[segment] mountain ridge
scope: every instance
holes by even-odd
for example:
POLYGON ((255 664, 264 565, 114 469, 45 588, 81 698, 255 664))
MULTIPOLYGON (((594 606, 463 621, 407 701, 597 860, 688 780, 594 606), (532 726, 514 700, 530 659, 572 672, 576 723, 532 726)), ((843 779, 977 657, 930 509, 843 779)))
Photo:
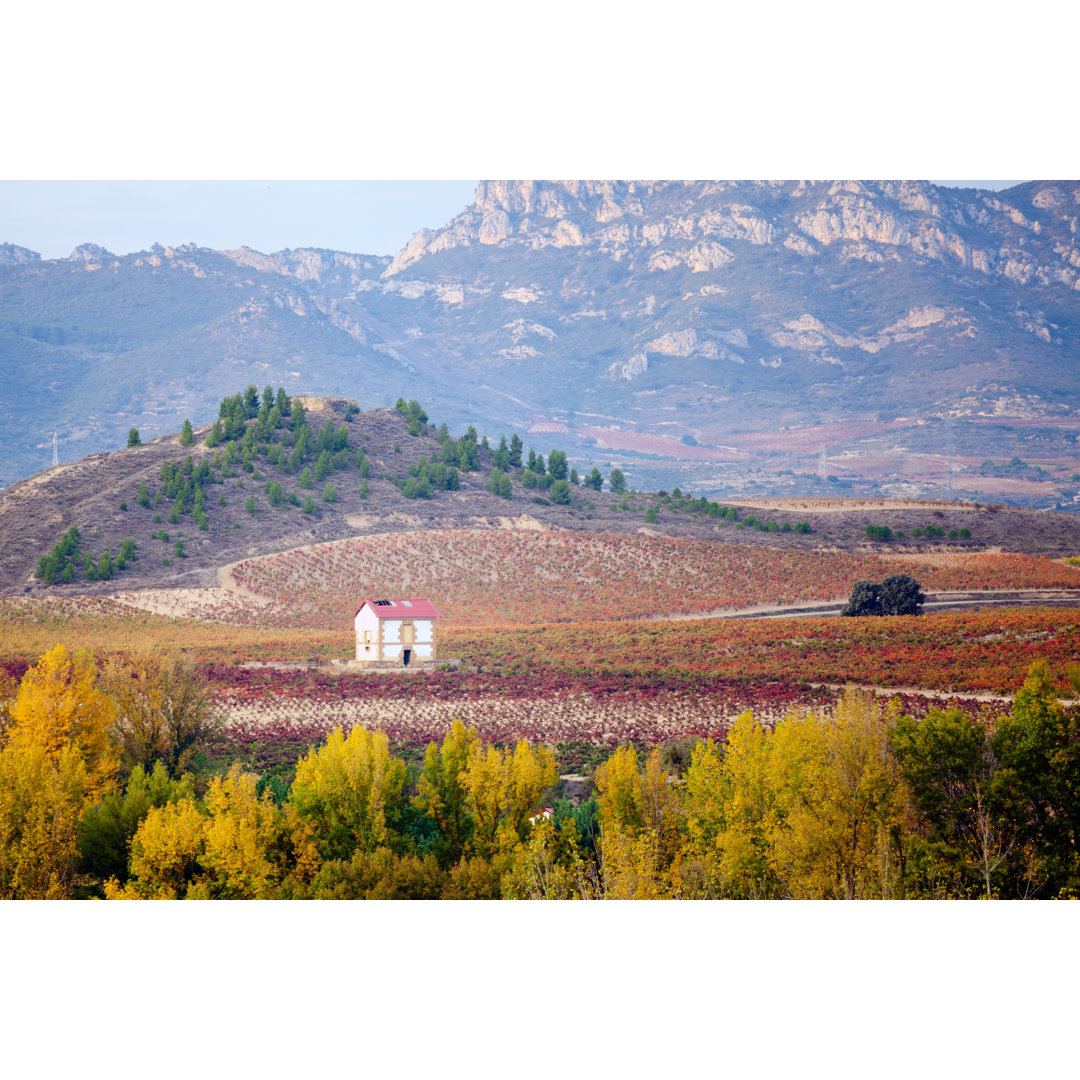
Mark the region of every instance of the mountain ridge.
MULTIPOLYGON (((1037 450, 1067 468, 1080 409, 1076 315, 1080 298, 1080 183, 1035 181, 1000 192, 940 188, 923 181, 751 182, 481 181, 474 202, 439 230, 419 230, 393 258, 300 247, 266 255, 246 247, 223 252, 185 244, 117 257, 87 242, 67 260, 41 260, 16 245, 0 245, 0 348, 15 377, 0 404, 0 431, 13 448, 0 481, 12 481, 44 463, 54 421, 65 433, 65 456, 117 444, 130 425, 155 431, 209 418, 218 397, 243 380, 355 397, 367 407, 390 404, 400 393, 435 402, 453 427, 528 431, 549 424, 567 429, 566 448, 582 462, 617 455, 657 485, 689 467, 668 444, 700 443, 723 468, 693 465, 692 484, 719 493, 732 476, 751 484, 737 440, 822 425, 912 420, 899 436, 822 440, 832 460, 889 459, 896 466, 853 469, 884 494, 939 494, 960 458, 1033 452, 1028 439, 1006 431, 1010 420, 1038 426, 1037 450), (35 433, 18 442, 20 420, 35 433)), ((762 483, 780 483, 775 474, 841 472, 798 453, 773 462, 752 451, 762 483)))

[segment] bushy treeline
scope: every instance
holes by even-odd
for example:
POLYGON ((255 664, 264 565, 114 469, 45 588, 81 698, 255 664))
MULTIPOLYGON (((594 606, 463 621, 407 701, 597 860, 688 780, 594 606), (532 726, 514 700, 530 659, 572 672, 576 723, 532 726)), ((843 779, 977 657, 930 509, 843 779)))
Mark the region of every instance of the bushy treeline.
MULTIPOLYGON (((947 533, 944 527, 930 524, 923 527, 916 527, 911 530, 911 537, 918 539, 924 537, 931 539, 943 538, 947 537, 951 540, 961 539, 965 540, 971 538, 971 532, 969 528, 949 529, 947 533)), ((905 534, 903 530, 893 530, 889 526, 881 524, 871 524, 866 527, 866 534, 868 538, 884 542, 905 539, 905 534)))
POLYGON ((762 520, 750 513, 741 516, 736 508, 700 497, 696 499, 676 488, 670 494, 663 490, 656 492, 660 499, 645 511, 645 521, 655 523, 659 518, 661 510, 679 513, 683 512, 707 517, 721 524, 728 523, 740 528, 749 528, 764 532, 776 532, 805 534, 813 531, 809 523, 805 521, 794 524, 786 521, 782 526, 774 520, 762 520))
POLYGON ((293 778, 248 774, 235 764, 225 775, 207 776, 199 753, 215 724, 205 689, 183 661, 114 665, 99 676, 86 656, 70 657, 58 646, 9 691, 0 720, 0 895, 5 897, 216 898, 882 898, 1069 897, 1080 891, 1080 724, 1076 710, 1060 705, 1046 663, 1036 662, 1007 716, 932 710, 921 721, 852 690, 832 710, 791 716, 769 728, 745 712, 722 742, 686 740, 641 755, 631 746, 620 747, 595 770, 595 795, 577 807, 556 796, 557 768, 551 749, 521 740, 513 748, 487 744, 458 720, 415 766, 394 755, 384 733, 358 727, 337 731, 298 760, 293 778))

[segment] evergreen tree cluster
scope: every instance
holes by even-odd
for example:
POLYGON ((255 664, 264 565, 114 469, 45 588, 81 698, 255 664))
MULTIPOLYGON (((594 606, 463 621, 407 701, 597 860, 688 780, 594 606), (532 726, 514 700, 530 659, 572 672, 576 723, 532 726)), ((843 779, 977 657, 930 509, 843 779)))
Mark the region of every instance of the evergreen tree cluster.
POLYGON ((460 486, 460 476, 458 468, 441 460, 428 460, 427 455, 421 455, 420 459, 409 468, 407 476, 398 482, 402 494, 407 498, 431 498, 435 490, 457 490, 460 486))
POLYGON ((137 544, 133 538, 125 538, 120 545, 119 554, 114 557, 107 547, 96 559, 90 551, 83 552, 80 560, 81 538, 78 528, 73 525, 47 555, 40 557, 36 570, 36 576, 47 584, 68 584, 74 581, 80 571, 85 581, 108 580, 117 572, 124 570, 130 562, 135 560, 137 544))

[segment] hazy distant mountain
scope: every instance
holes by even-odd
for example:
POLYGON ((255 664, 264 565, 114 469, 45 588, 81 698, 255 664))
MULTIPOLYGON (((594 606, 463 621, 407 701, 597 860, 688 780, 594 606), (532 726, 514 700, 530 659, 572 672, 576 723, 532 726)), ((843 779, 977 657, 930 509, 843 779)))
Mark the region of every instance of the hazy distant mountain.
POLYGON ((49 465, 54 425, 63 460, 122 443, 133 424, 147 436, 212 419, 218 399, 252 381, 304 392, 348 394, 367 408, 414 396, 453 424, 536 433, 587 453, 680 456, 711 464, 762 455, 765 433, 841 420, 865 425, 821 443, 862 453, 849 439, 878 439, 874 452, 919 453, 921 437, 951 417, 946 436, 970 448, 989 424, 1004 453, 1003 424, 1013 419, 1068 435, 1080 411, 1080 182, 1032 182, 1001 192, 943 189, 924 182, 486 182, 465 211, 438 231, 422 230, 393 259, 316 250, 275 253, 166 247, 119 258, 89 243, 65 260, 41 260, 25 249, 0 245, 0 430, 6 449, 0 479, 6 483, 49 465))

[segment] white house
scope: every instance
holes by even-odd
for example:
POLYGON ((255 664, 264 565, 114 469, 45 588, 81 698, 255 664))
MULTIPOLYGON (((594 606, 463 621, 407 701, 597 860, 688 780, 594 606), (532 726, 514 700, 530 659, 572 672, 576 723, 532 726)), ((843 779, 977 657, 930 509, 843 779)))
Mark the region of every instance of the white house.
POLYGON ((396 663, 406 667, 416 661, 434 660, 436 656, 436 624, 439 614, 428 600, 420 598, 406 599, 366 599, 357 610, 354 617, 357 661, 383 665, 396 663))

